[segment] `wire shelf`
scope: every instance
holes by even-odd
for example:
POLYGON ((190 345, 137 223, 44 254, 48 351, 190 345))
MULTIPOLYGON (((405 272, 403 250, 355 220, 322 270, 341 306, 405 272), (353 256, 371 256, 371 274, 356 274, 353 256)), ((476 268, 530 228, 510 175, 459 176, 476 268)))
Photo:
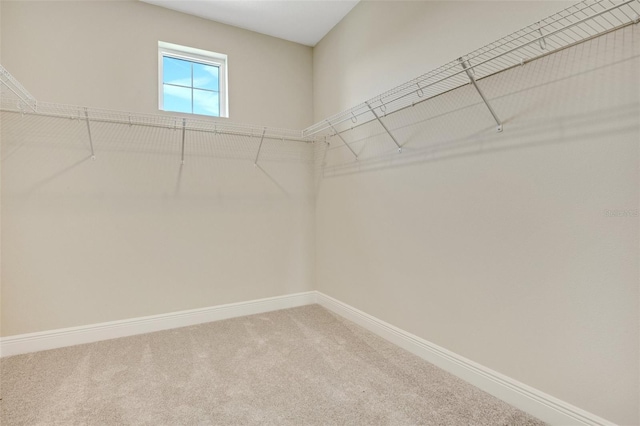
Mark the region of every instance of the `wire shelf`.
POLYGON ((302 142, 307 143, 312 142, 314 138, 304 138, 299 130, 232 123, 211 119, 207 119, 155 114, 145 114, 93 108, 36 101, 5 68, 0 65, 0 72, 2 87, 0 94, 0 110, 24 114, 63 118, 86 121, 90 123, 107 123, 172 129, 215 134, 245 136, 275 140, 302 142))
POLYGON ((354 126, 378 120, 376 115, 381 117, 414 105, 470 83, 465 67, 472 73, 474 78, 478 80, 541 57, 622 27, 640 21, 640 0, 584 0, 549 17, 472 52, 418 77, 309 127, 302 132, 303 136, 310 137, 321 135, 335 135, 354 126))
POLYGON ((2 108, 4 109, 5 102, 8 105, 12 105, 19 110, 26 108, 32 111, 35 111, 37 107, 37 103, 34 97, 4 68, 0 64, 0 82, 2 82, 0 94, 0 100, 2 100, 2 108))
MULTIPOLYGON (((350 128, 375 121, 385 126, 381 118, 430 99, 470 83, 470 78, 477 80, 487 77, 625 26, 640 21, 640 0, 584 0, 549 17, 472 52, 338 114, 332 116, 301 131, 297 130, 232 123, 216 120, 153 114, 134 113, 39 102, 0 64, 0 110, 14 112, 97 122, 177 129, 199 132, 257 137, 261 140, 265 139, 311 143, 320 137, 337 135, 350 128)), ((399 150, 401 145, 394 139, 399 150)))

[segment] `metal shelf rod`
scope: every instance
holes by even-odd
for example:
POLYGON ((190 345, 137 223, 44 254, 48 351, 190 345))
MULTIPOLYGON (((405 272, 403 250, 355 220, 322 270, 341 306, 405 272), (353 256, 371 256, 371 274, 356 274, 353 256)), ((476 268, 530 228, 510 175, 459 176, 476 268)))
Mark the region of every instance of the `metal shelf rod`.
POLYGON ((335 132, 335 136, 337 136, 341 139, 344 144, 351 152, 354 156, 356 160, 358 160, 358 156, 355 152, 342 136, 335 128, 331 123, 328 123, 331 128, 335 132))
POLYGON ((393 135, 382 121, 375 111, 369 104, 368 101, 366 104, 374 115, 376 119, 384 129, 391 138, 397 147, 398 148, 398 152, 400 153, 402 152, 402 148, 401 146, 393 135))
POLYGON ((85 116, 89 142, 91 151, 91 159, 95 160, 95 156, 92 138, 92 136, 89 117, 88 112, 88 110, 85 106, 84 112, 85 116))
MULTIPOLYGON (((584 11, 588 6, 573 12, 570 16, 574 16, 580 13, 587 15, 582 18, 576 17, 577 21, 571 22, 563 27, 554 29, 548 33, 526 40, 523 44, 509 48, 490 58, 469 65, 468 69, 475 69, 486 65, 491 62, 521 50, 528 49, 530 45, 544 40, 547 44, 552 43, 551 37, 558 36, 562 33, 584 23, 593 29, 588 22, 592 20, 597 23, 596 18, 628 5, 639 0, 625 0, 607 8, 601 5, 604 10, 598 11, 591 8, 595 13, 588 16, 584 11)), ((349 120, 354 115, 358 117, 365 113, 357 112, 364 104, 370 107, 370 103, 379 102, 384 105, 392 103, 416 93, 419 89, 415 89, 388 100, 384 99, 395 93, 406 91, 409 87, 426 81, 453 69, 457 64, 452 62, 443 66, 424 76, 419 77, 392 90, 369 100, 364 103, 344 112, 337 114, 338 122, 330 118, 324 121, 334 126, 349 120)), ((448 75, 436 81, 421 86, 422 90, 457 76, 467 71, 461 70, 448 75)), ((303 136, 314 135, 328 128, 319 124, 303 130, 303 136)), ((594 30, 594 34, 576 42, 581 42, 593 36, 599 35, 636 22, 631 21, 610 29, 594 30)), ((467 55, 466 60, 473 59, 498 48, 495 47, 487 51, 471 56, 467 55)), ((568 47, 561 45, 548 52, 553 52, 568 47)), ((549 27, 551 24, 546 23, 539 28, 549 27)), ((531 34, 528 33, 517 38, 522 38, 531 34)), ((510 40, 504 44, 516 42, 514 40, 510 40)), ((561 19, 569 19, 560 15, 561 19)))
MULTIPOLYGON (((134 122, 136 121, 110 119, 90 117, 88 121, 95 123, 118 124, 124 124, 132 126, 167 129, 174 130, 175 126, 171 125, 144 123, 134 122)), ((248 132, 235 132, 226 130, 214 129, 188 128, 184 130, 191 132, 207 133, 219 135, 246 136, 245 137, 255 136, 248 132)), ((300 138, 286 137, 265 134, 265 139, 289 142, 313 143, 315 139, 309 138, 300 138)), ((40 111, 36 112, 30 112, 26 111, 21 114, 26 115, 75 120, 81 118, 77 116, 72 116, 60 114, 44 113, 40 111)), ((20 111, 5 109, 0 110, 13 113, 21 113, 20 111)))
POLYGON ((5 87, 6 87, 10 90, 18 97, 20 101, 29 107, 32 111, 36 112, 36 108, 30 104, 30 103, 23 99, 22 95, 17 91, 15 90, 9 85, 5 83, 5 87))
POLYGON ((183 119, 182 133, 182 137, 181 156, 181 164, 184 165, 185 163, 185 137, 186 119, 183 119))
POLYGON ((33 97, 6 69, 0 66, 0 81, 12 92, 18 97, 21 102, 28 106, 31 110, 35 112, 37 108, 37 103, 33 97))
MULTIPOLYGON (((565 46, 553 51, 549 51, 532 58, 530 58, 520 63, 514 64, 505 69, 501 69, 490 74, 484 76, 476 80, 477 81, 490 77, 498 73, 512 69, 534 61, 566 49, 573 47, 578 44, 585 42, 633 24, 637 24, 639 22, 629 22, 601 33, 593 35, 565 46)), ((387 115, 391 115, 416 106, 450 92, 461 86, 456 86, 429 96, 423 97, 419 100, 407 105, 398 108, 386 114, 387 115)), ((363 126, 376 120, 373 118, 370 120, 361 122, 356 125, 340 131, 339 133, 343 133, 363 126)), ((356 117, 360 117, 371 112, 367 110, 361 113, 355 114, 356 117)), ((404 97, 413 93, 413 92, 402 96, 404 97)), ((467 84, 466 82, 461 85, 467 84)), ((341 122, 347 121, 346 119, 341 122)))
POLYGON ((263 131, 262 135, 258 149, 255 160, 254 161, 254 166, 256 166, 257 168, 258 162, 258 161, 262 145, 264 140, 266 130, 266 126, 263 131))
POLYGON ((470 70, 468 66, 468 63, 461 58, 459 60, 462 67, 468 75, 470 81, 480 96, 491 113, 493 117, 497 124, 497 131, 500 132, 504 129, 501 121, 494 110, 491 105, 486 98, 483 92, 478 85, 476 81, 475 77, 470 70))

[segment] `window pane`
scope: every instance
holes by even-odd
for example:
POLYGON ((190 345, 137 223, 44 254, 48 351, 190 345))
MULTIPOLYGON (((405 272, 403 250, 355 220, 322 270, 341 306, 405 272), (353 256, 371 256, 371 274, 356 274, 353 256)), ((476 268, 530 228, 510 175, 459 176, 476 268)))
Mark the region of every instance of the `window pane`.
POLYGON ((196 88, 211 90, 215 91, 219 91, 218 79, 219 73, 219 68, 216 66, 197 63, 193 63, 193 87, 196 88))
POLYGON ((163 85, 163 95, 164 97, 163 102, 164 110, 177 112, 192 113, 191 89, 176 86, 166 85, 163 85))
POLYGON ((191 69, 191 62, 174 58, 163 56, 163 83, 186 86, 192 86, 191 69))
POLYGON ((199 114, 213 116, 220 116, 219 99, 219 92, 214 92, 195 89, 193 91, 194 100, 193 98, 193 114, 199 114))

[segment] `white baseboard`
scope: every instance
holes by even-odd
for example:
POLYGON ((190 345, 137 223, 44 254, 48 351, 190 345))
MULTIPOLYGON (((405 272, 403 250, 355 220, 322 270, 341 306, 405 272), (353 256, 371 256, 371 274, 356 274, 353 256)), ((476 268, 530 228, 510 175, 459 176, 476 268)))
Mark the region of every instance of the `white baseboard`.
POLYGON ((322 293, 316 291, 316 303, 353 322, 437 366, 449 372, 508 403, 548 423, 555 425, 614 425, 613 423, 499 373, 396 327, 322 293))
POLYGON ((225 319, 301 306, 315 303, 315 291, 293 294, 197 309, 181 311, 163 314, 68 328, 5 337, 0 339, 0 357, 3 357, 88 343, 122 337, 188 326, 225 319))
POLYGON ((376 318, 320 292, 306 292, 204 308, 56 330, 5 337, 0 339, 0 356, 3 357, 117 338, 182 327, 231 318, 296 307, 316 303, 351 321, 514 406, 533 415, 550 424, 563 425, 615 425, 608 421, 481 365, 376 318))

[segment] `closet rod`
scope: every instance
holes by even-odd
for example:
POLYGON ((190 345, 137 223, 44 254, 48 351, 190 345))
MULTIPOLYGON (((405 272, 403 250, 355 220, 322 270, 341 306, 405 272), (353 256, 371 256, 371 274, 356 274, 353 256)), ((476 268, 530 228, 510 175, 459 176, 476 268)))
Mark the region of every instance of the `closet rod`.
MULTIPOLYGON (((526 60, 486 75, 475 79, 478 81, 526 64, 545 57, 558 52, 575 46, 601 36, 618 30, 625 27, 639 23, 640 19, 636 18, 635 20, 620 25, 612 28, 601 33, 595 34, 586 38, 567 45, 552 51, 548 51, 535 57, 526 59, 526 60)), ((444 91, 436 93, 425 98, 424 97, 407 105, 397 108, 385 115, 390 115, 418 105, 461 87, 469 83, 465 83, 458 86, 452 87, 444 91)), ((360 117, 369 113, 368 109, 358 113, 350 112, 351 115, 337 122, 333 123, 334 126, 338 125, 351 119, 351 117, 360 117)), ((373 118, 340 131, 338 132, 341 134, 377 120, 373 118)), ((412 95, 428 86, 424 86, 419 89, 399 96, 386 103, 392 103, 411 95, 412 95)), ((323 130, 318 130, 311 134, 315 135, 323 130)), ((436 84, 442 81, 439 81, 432 84, 436 84)))
MULTIPOLYGON (((599 5, 605 9, 570 23, 555 29, 546 34, 540 35, 521 44, 476 63, 469 65, 469 69, 476 69, 506 56, 525 49, 543 39, 548 40, 552 37, 594 19, 619 9, 630 21, 624 22, 616 18, 621 24, 587 36, 576 41, 542 53, 533 58, 525 60, 528 62, 606 33, 638 22, 638 12, 630 4, 640 0, 625 0, 615 5, 609 0, 602 0, 591 4, 587 0, 579 4, 585 6, 566 15, 556 14, 554 24, 562 20, 568 20, 568 16, 574 17, 579 13, 586 14, 585 9, 593 10, 593 5, 599 5), (627 5, 636 17, 630 18, 621 8, 627 5), (614 5, 607 8, 601 5, 606 1, 614 5)), ((459 67, 458 61, 453 61, 435 70, 375 97, 364 103, 335 115, 304 130, 303 136, 311 136, 328 129, 325 122, 334 126, 341 124, 355 117, 359 117, 370 112, 366 106, 373 104, 387 105, 421 92, 424 93, 424 89, 436 86, 461 74, 466 73, 466 70, 459 70, 421 86, 419 85, 437 76, 459 67), (392 96, 398 93, 402 93, 397 96, 392 96)), ((499 48, 504 48, 513 43, 515 39, 504 41, 505 37, 499 46, 492 42, 493 47, 486 51, 481 48, 462 58, 467 60, 479 57, 499 48)), ((524 58, 517 62, 505 67, 500 67, 495 71, 481 78, 509 69, 516 65, 525 63, 524 58)), ((448 91, 469 83, 465 83, 445 89, 448 91)), ((516 40, 532 33, 533 27, 529 33, 518 36, 516 40)), ((538 34, 539 27, 535 26, 535 30, 538 34)), ((566 42, 565 38, 561 38, 560 42, 566 42)), ((547 27, 553 25, 549 23, 543 27, 547 27)), ((436 93, 430 96, 435 96, 441 93, 436 93)), ((413 102, 410 106, 414 105, 418 102, 413 102)), ((587 34, 587 30, 582 30, 587 34)))
MULTIPOLYGON (((130 126, 134 126, 175 130, 177 126, 165 124, 141 123, 133 121, 101 118, 95 118, 89 117, 90 122, 98 123, 117 124, 125 124, 130 126)), ((192 128, 186 127, 185 131, 211 134, 218 135, 225 135, 251 137, 255 137, 255 133, 245 132, 238 131, 238 132, 220 129, 214 129, 192 128)), ((2 108, 3 111, 15 113, 21 113, 24 115, 38 116, 71 120, 80 120, 82 117, 57 114, 39 112, 19 111, 10 109, 2 108)), ((314 138, 299 138, 277 135, 273 135, 265 134, 264 139, 278 141, 292 142, 313 143, 314 138)))
POLYGON ((254 137, 262 131, 264 139, 292 142, 313 143, 315 138, 302 136, 302 131, 298 130, 270 127, 260 127, 253 125, 213 120, 207 118, 189 117, 185 118, 167 115, 139 113, 135 114, 123 111, 96 109, 71 105, 48 103, 39 103, 0 63, 0 111, 4 111, 46 117, 85 120, 93 154, 93 139, 91 123, 102 123, 134 125, 142 127, 177 129, 179 120, 183 122, 183 135, 188 131, 248 137, 254 137))
MULTIPOLYGON (((478 81, 495 75, 501 72, 513 69, 561 51, 567 49, 609 33, 613 32, 625 27, 640 23, 640 17, 635 20, 618 26, 601 33, 593 35, 587 38, 562 47, 553 51, 547 52, 536 57, 527 59, 524 63, 520 63, 509 66, 503 70, 492 73, 476 79, 478 81)), ((448 93, 458 88, 459 87, 455 87, 428 97, 423 97, 419 100, 394 110, 385 115, 388 116, 414 107, 448 93)), ((375 117, 370 120, 361 122, 338 132, 341 134, 358 128, 375 121, 375 117)), ((358 115, 359 117, 370 112, 366 111, 358 115)))

